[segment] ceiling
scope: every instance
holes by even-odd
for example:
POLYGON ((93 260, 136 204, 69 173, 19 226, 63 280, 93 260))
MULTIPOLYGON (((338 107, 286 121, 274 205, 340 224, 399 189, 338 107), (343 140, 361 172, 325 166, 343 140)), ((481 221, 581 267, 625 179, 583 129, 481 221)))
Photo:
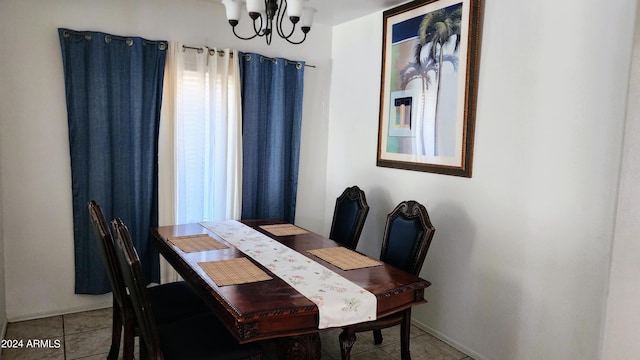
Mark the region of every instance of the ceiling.
POLYGON ((407 0, 309 0, 309 6, 318 10, 313 21, 322 24, 332 26, 370 14, 379 11, 407 2, 407 0))
POLYGON ((309 6, 318 10, 314 18, 314 23, 318 23, 331 26, 336 25, 351 20, 379 11, 396 6, 396 5, 407 2, 407 0, 309 0, 309 6))

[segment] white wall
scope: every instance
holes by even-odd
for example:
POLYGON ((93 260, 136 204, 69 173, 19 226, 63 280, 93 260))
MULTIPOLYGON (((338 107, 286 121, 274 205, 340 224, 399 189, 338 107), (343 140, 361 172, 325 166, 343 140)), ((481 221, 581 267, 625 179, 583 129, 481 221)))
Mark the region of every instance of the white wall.
MULTIPOLYGON (((2 145, 2 134, 8 131, 4 123, 2 115, 0 115, 0 338, 4 339, 7 322, 6 299, 5 255, 5 237, 3 215, 4 211, 2 177, 2 155, 4 151, 2 145)), ((9 116, 11 109, 5 108, 3 99, 9 98, 10 94, 10 89, 5 85, 0 86, 0 106, 4 111, 0 112, 9 116)), ((13 36, 13 32, 2 27, 2 20, 0 20, 0 51, 4 52, 3 44, 7 43, 13 36)), ((0 60, 0 84, 7 84, 8 82, 8 64, 4 61, 0 60)), ((11 4, 0 1, 0 19, 2 18, 2 14, 8 12, 11 4)))
MULTIPOLYGON (((605 326, 603 352, 603 359, 629 359, 636 358, 640 352, 640 343, 637 336, 640 325, 640 311, 636 311, 640 300, 640 246, 638 239, 640 231, 640 190, 638 186, 640 178, 640 123, 640 105, 638 101, 640 97, 640 27, 636 26, 628 99, 626 127, 625 131, 623 156, 615 235, 613 243, 609 293, 605 326)), ((637 12, 636 19, 640 18, 637 12)))
MULTIPOLYGON (((4 268, 5 260, 3 228, 2 211, 0 211, 0 339, 5 339, 5 335, 7 323, 6 302, 5 279, 5 272, 4 268)), ((2 179, 2 170, 0 166, 0 210, 2 207, 2 187, 1 183, 2 179)), ((1 355, 1 348, 0 350, 0 357, 1 355)), ((0 132, 2 129, 0 126, 0 132)))
MULTIPOLYGON (((0 339, 4 339, 7 324, 6 301, 5 278, 5 268, 4 233, 3 229, 2 204, 3 203, 2 196, 2 169, 0 165, 0 339)), ((0 89, 0 97, 2 97, 2 89, 0 89)), ((2 127, 0 124, 0 133, 3 131, 2 127)), ((0 83, 3 83, 2 79, 0 76, 0 83)), ((0 155, 2 151, 0 145, 0 155)), ((0 11, 2 11, 1 6, 0 11)), ((0 41, 2 41, 1 37, 0 41)), ((1 348, 0 353, 1 355, 1 348)))
MULTIPOLYGON (((73 295, 73 253, 70 178, 63 78, 56 27, 65 27, 223 47, 306 60, 319 68, 306 70, 305 95, 297 223, 328 234, 335 198, 348 186, 356 184, 366 190, 371 211, 358 249, 377 256, 385 215, 400 201, 413 198, 427 205, 437 232, 421 276, 433 282, 426 294, 430 302, 415 309, 415 321, 480 359, 598 359, 613 231, 635 5, 628 1, 485 1, 474 168, 474 178, 468 179, 375 167, 381 47, 381 12, 330 29, 315 25, 305 46, 287 46, 277 40, 268 48, 259 39, 243 43, 232 38, 218 2, 199 0, 109 0, 0 0, 0 250, 0 270, 4 259, 7 316, 15 320, 109 305, 111 297, 73 295), (602 31, 603 19, 615 19, 616 31, 602 31)), ((616 348, 637 330, 637 322, 625 312, 639 301, 625 302, 627 283, 638 278, 631 235, 639 228, 632 216, 637 212, 637 195, 630 185, 638 176, 635 145, 627 143, 619 211, 628 215, 618 219, 603 358, 619 359, 638 352, 638 345, 616 348)), ((630 110, 628 137, 637 132, 634 110, 630 110)), ((4 296, 0 285, 0 324, 4 296)))
POLYGON ((347 185, 357 184, 365 190, 371 210, 358 249, 372 255, 379 254, 384 217, 401 200, 415 199, 426 205, 437 231, 421 275, 434 283, 426 292, 429 303, 414 309, 414 320, 478 359, 595 359, 599 356, 615 215, 635 7, 635 3, 624 0, 601 1, 587 0, 486 1, 480 66, 473 175, 471 179, 376 167, 377 131, 381 60, 382 12, 334 27, 330 119, 325 232, 330 225, 333 199, 328 195, 337 194, 347 185), (613 32, 603 31, 603 19, 616 20, 613 32))
POLYGON ((269 48, 261 38, 243 42, 234 38, 224 14, 224 7, 217 1, 189 0, 117 0, 113 1, 91 0, 1 0, 0 5, 0 40, 2 90, 0 98, 0 166, 2 170, 2 209, 6 280, 6 310, 10 321, 111 305, 111 295, 99 296, 74 295, 74 267, 70 170, 63 74, 57 28, 65 27, 77 30, 96 30, 122 35, 134 35, 152 39, 174 40, 194 45, 205 45, 257 52, 270 56, 281 56, 296 60, 305 60, 318 68, 305 70, 305 99, 303 113, 299 208, 298 219, 310 219, 324 213, 324 203, 314 199, 324 199, 326 159, 331 32, 327 26, 315 25, 304 45, 292 46, 277 38, 269 48))
MULTIPOLYGON (((5 291, 4 262, 4 235, 2 217, 2 166, 0 166, 0 339, 4 339, 5 332, 7 324, 7 305, 5 291)), ((0 86, 0 99, 5 95, 6 91, 4 87, 0 86)), ((0 36, 0 43, 7 40, 1 34, 0 36)), ((0 133, 4 132, 4 131, 1 121, 0 124, 0 133)), ((0 83, 4 83, 4 78, 0 75, 0 83)), ((0 159, 2 156, 2 146, 0 145, 0 159)), ((2 12, 2 6, 0 6, 0 12, 2 12)), ((4 66, 0 63, 0 69, 4 66)), ((3 142, 0 136, 0 144, 3 142)), ((2 51, 2 47, 0 45, 0 51, 2 51)), ((0 70, 0 74, 4 73, 0 70)), ((0 348, 0 355, 2 350, 0 348)))

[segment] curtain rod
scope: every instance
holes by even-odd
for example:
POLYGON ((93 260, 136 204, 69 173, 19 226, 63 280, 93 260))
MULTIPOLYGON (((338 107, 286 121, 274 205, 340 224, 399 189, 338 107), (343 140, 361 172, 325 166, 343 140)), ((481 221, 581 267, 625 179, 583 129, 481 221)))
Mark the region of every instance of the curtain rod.
MULTIPOLYGON (((201 52, 205 49, 202 47, 196 47, 184 45, 182 45, 183 49, 183 51, 186 49, 191 49, 196 50, 200 52, 201 52)), ((316 68, 316 66, 315 65, 311 65, 305 64, 305 67, 316 68)), ((223 53, 224 55, 224 50, 217 50, 218 54, 222 55, 223 53)), ((287 64, 295 64, 298 62, 295 62, 287 61, 287 64)), ((265 56, 264 58, 268 60, 273 60, 275 59, 271 58, 265 56)), ((209 48, 209 52, 215 51, 216 50, 210 49, 209 48)), ((231 57, 233 56, 233 53, 230 53, 231 57)))
MULTIPOLYGON (((183 51, 186 49, 191 49, 196 50, 200 53, 205 49, 202 47, 195 47, 184 45, 183 46, 183 51)), ((223 53, 224 55, 224 50, 217 50, 218 54, 222 55, 223 53)), ((214 49, 210 49, 208 50, 210 54, 215 51, 214 49)), ((230 53, 230 56, 233 57, 233 53, 230 53)))

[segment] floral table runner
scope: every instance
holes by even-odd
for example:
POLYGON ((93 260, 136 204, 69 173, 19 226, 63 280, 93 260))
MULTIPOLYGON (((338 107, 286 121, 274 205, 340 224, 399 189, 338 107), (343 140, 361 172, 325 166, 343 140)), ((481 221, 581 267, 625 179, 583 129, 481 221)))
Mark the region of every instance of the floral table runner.
POLYGON ((210 230, 268 269, 310 300, 316 304, 319 310, 319 329, 344 326, 376 319, 377 300, 376 296, 329 269, 246 225, 234 220, 216 222, 205 222, 200 224, 210 230))

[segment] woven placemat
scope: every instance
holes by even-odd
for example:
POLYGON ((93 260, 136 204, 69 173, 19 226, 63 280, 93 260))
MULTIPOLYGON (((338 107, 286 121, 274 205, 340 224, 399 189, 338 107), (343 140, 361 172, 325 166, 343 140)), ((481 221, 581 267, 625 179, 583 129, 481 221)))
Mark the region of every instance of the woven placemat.
POLYGON ((259 227, 276 236, 282 236, 299 235, 308 233, 308 231, 298 227, 292 224, 275 224, 271 225, 263 225, 259 227))
POLYGON ((205 262, 199 262, 198 264, 210 277, 218 286, 222 286, 242 284, 262 281, 271 280, 272 278, 256 266, 247 258, 235 258, 233 259, 205 262))
POLYGON ((210 236, 206 234, 195 234, 191 235, 172 237, 168 238, 168 240, 184 252, 186 253, 221 249, 228 248, 228 245, 219 242, 214 239, 210 236))
POLYGON ((344 247, 335 247, 331 248, 325 248, 310 250, 308 252, 322 259, 343 270, 350 270, 371 267, 382 265, 382 262, 375 260, 344 247))

